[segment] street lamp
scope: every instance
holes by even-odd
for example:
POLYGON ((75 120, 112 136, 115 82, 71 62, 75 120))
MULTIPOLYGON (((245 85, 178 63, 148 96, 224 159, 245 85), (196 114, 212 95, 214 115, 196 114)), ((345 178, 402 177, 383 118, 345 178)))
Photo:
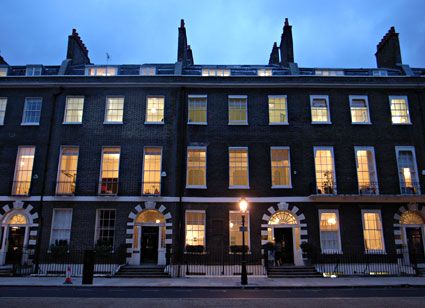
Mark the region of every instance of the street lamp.
POLYGON ((241 285, 247 285, 248 283, 247 271, 246 267, 245 252, 245 214, 247 210, 248 206, 248 202, 243 198, 241 198, 239 202, 239 206, 242 218, 242 225, 240 229, 242 233, 242 259, 241 266, 242 264, 241 275, 241 285))

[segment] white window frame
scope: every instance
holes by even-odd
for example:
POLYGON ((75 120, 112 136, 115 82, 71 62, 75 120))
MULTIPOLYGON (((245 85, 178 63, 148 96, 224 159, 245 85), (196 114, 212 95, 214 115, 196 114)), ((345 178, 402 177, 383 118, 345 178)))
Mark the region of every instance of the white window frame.
MULTIPOLYGON (((313 154, 313 160, 315 168, 315 183, 316 195, 317 193, 318 188, 317 183, 317 178, 316 161, 315 156, 316 158, 316 151, 319 150, 330 150, 332 155, 333 168, 333 172, 334 186, 333 188, 334 192, 335 193, 330 195, 337 195, 338 194, 338 190, 336 174, 335 162, 334 147, 332 146, 314 146, 313 149, 314 153, 313 154)), ((328 195, 330 194, 324 194, 324 193, 320 195, 328 195)))
POLYGON ((415 179, 412 178, 413 181, 416 181, 417 185, 418 193, 419 196, 421 193, 421 186, 419 181, 419 177, 417 163, 416 157, 415 148, 414 146, 395 146, 397 165, 397 170, 399 181, 400 193, 402 193, 402 184, 400 174, 399 154, 400 151, 411 151, 413 155, 413 162, 416 173, 415 179))
POLYGON ((368 97, 367 95, 349 95, 350 114, 351 120, 351 124, 356 125, 371 125, 370 110, 369 108, 368 97), (368 122, 353 122, 353 119, 351 115, 352 101, 355 100, 364 100, 366 105, 367 110, 368 122))
MULTIPOLYGON (((52 241, 53 229, 55 218, 55 214, 56 210, 65 210, 71 212, 71 225, 69 235, 68 243, 68 247, 69 247, 71 242, 72 228, 73 213, 73 209, 71 208, 64 208, 56 207, 58 208, 53 208, 52 215, 50 235, 49 244, 50 245, 54 244, 52 241)), ((49 249, 50 251, 50 248, 49 249)))
POLYGON ((189 213, 200 213, 204 214, 204 219, 203 223, 204 227, 204 243, 203 247, 204 247, 203 251, 205 252, 207 247, 207 242, 206 229, 207 231, 206 224, 206 211, 204 210, 185 210, 185 228, 184 247, 185 247, 184 250, 186 254, 186 246, 187 246, 186 242, 187 234, 187 220, 188 222, 187 215, 189 213))
POLYGON ((315 76, 330 77, 335 77, 344 76, 345 74, 344 70, 338 69, 315 69, 315 76))
POLYGON ((61 124, 68 125, 77 125, 82 124, 84 115, 84 114, 85 97, 81 96, 69 95, 71 96, 66 96, 65 101, 65 107, 64 112, 63 123, 61 124), (70 99, 75 98, 83 99, 82 110, 82 114, 81 121, 79 122, 67 122, 66 119, 67 111, 68 101, 69 97, 70 99))
POLYGON ((228 147, 228 177, 229 185, 228 189, 250 189, 250 185, 249 160, 249 151, 248 147, 228 147), (241 185, 231 186, 230 183, 230 151, 233 150, 246 150, 247 154, 247 185, 241 185))
POLYGON ((119 187, 121 158, 122 151, 121 150, 121 146, 117 146, 113 145, 111 146, 102 146, 101 151, 101 161, 99 177, 98 184, 98 195, 101 196, 114 196, 118 195, 119 191, 119 187), (119 149, 119 156, 118 167, 117 188, 117 192, 114 194, 102 194, 101 192, 102 176, 103 170, 104 156, 104 152, 105 148, 115 148, 119 149))
POLYGON ((9 68, 8 66, 0 66, 0 71, 6 72, 5 73, 5 75, 0 75, 0 77, 6 77, 8 76, 8 72, 9 68))
POLYGON ((21 126, 39 126, 40 124, 42 114, 41 114, 43 107, 43 101, 42 97, 25 97, 22 118, 21 126), (40 100, 40 116, 38 120, 38 122, 24 122, 25 116, 25 112, 27 101, 30 99, 35 99, 40 100))
POLYGON ((321 252, 324 254, 333 254, 337 253, 338 254, 342 254, 343 252, 342 248, 341 235, 341 231, 340 227, 341 227, 340 221, 339 210, 337 209, 320 209, 318 210, 319 218, 318 216, 319 222, 319 236, 321 252), (336 214, 338 230, 338 249, 334 250, 327 250, 322 248, 321 245, 322 241, 321 236, 322 238, 322 232, 320 228, 321 218, 321 214, 323 213, 334 213, 336 214))
POLYGON ((58 194, 58 186, 60 175, 61 164, 63 151, 66 148, 77 148, 78 150, 77 159, 76 170, 77 172, 75 180, 77 184, 78 170, 78 166, 80 151, 80 149, 78 145, 61 145, 59 154, 59 158, 57 171, 56 180, 55 194, 58 195, 67 195, 65 194, 58 194))
POLYGON ((7 106, 8 102, 8 98, 6 97, 0 97, 0 100, 5 100, 4 113, 3 117, 1 118, 0 119, 0 126, 3 126, 4 125, 4 121, 6 116, 7 106))
POLYGON ((103 77, 118 76, 119 74, 118 66, 116 65, 91 65, 85 67, 85 76, 94 77, 103 77), (99 68, 107 70, 106 71, 106 75, 99 75, 98 76, 97 71, 99 68), (116 73, 117 74, 112 75, 108 75, 108 69, 110 68, 114 68, 116 73), (89 75, 90 69, 95 69, 95 74, 93 75, 89 75))
POLYGON ((115 212, 114 231, 114 235, 112 241, 112 248, 114 251, 115 244, 115 240, 116 230, 117 212, 115 208, 100 208, 96 209, 95 225, 94 240, 94 245, 96 245, 98 240, 99 240, 98 236, 99 234, 97 233, 98 231, 100 219, 100 215, 99 217, 101 211, 113 211, 115 212))
POLYGON ((142 76, 153 76, 157 75, 157 70, 156 66, 141 66, 140 69, 139 74, 142 76), (153 74, 143 74, 143 70, 147 71, 145 72, 149 71, 149 72, 153 71, 153 74))
MULTIPOLYGON (((15 163, 14 173, 13 182, 18 182, 16 178, 17 176, 19 157, 19 153, 21 148, 33 148, 34 150, 33 164, 31 170, 30 180, 29 183, 28 194, 26 194, 23 196, 30 195, 32 183, 32 179, 34 171, 34 166, 36 151, 36 146, 32 145, 19 145, 17 149, 15 163)), ((16 189, 15 185, 13 185, 12 190, 12 195, 19 195, 17 194, 16 193, 16 189)))
POLYGON ((358 189, 359 195, 360 193, 360 188, 358 174, 357 169, 358 165, 357 152, 358 150, 362 150, 371 151, 372 155, 373 162, 374 166, 375 179, 372 179, 375 181, 376 185, 376 195, 379 195, 379 186, 377 169, 376 162, 374 147, 372 146, 355 146, 354 148, 354 152, 356 167, 356 174, 358 189))
POLYGON ((257 76, 264 77, 268 77, 273 76, 273 72, 272 68, 258 68, 257 71, 257 76))
POLYGON ((125 99, 125 97, 121 95, 107 95, 105 99, 105 107, 104 120, 103 124, 108 125, 110 125, 123 124, 124 118, 125 99), (107 120, 108 104, 108 99, 110 98, 119 98, 123 99, 123 106, 122 110, 123 114, 122 119, 121 121, 109 121, 107 120))
POLYGON ((41 65, 27 65, 26 68, 25 76, 29 77, 40 76, 42 75, 43 71, 43 66, 41 65), (34 73, 39 70, 40 70, 40 73, 38 74, 34 74, 34 73))
POLYGON ((145 120, 144 124, 147 125, 164 125, 165 123, 166 100, 164 95, 146 95, 145 104, 145 109, 146 107, 145 114, 145 120), (163 100, 163 121, 148 121, 148 102, 149 98, 162 98, 163 100))
POLYGON ((386 250, 384 236, 384 227, 381 212, 381 210, 369 209, 362 209, 361 211, 362 225, 362 235, 363 239, 364 251, 367 254, 386 254, 386 250), (382 250, 367 250, 364 235, 365 225, 364 218, 364 214, 366 213, 377 213, 379 216, 380 221, 381 225, 381 236, 382 246, 383 246, 382 250))
POLYGON ((231 72, 230 68, 210 68, 206 67, 201 69, 201 75, 205 77, 226 77, 231 76, 231 72), (218 74, 218 73, 221 69, 222 73, 223 74, 218 74))
POLYGON ((318 125, 325 124, 332 124, 331 118, 330 107, 330 103, 329 96, 327 95, 310 95, 310 104, 311 124, 315 125, 320 124, 318 125), (313 118, 313 101, 316 99, 322 99, 326 100, 327 108, 328 120, 326 121, 314 121, 313 118))
POLYGON ((207 189, 207 173, 207 165, 208 160, 207 153, 207 146, 189 146, 187 147, 186 156, 186 188, 191 189, 207 189), (204 150, 205 152, 205 181, 206 185, 189 185, 188 182, 189 175, 188 172, 189 171, 188 164, 189 163, 188 158, 189 158, 188 155, 189 150, 204 150))
POLYGON ((228 95, 227 105, 228 117, 228 125, 245 126, 249 125, 248 103, 248 96, 246 95, 228 95), (246 113, 245 111, 246 117, 246 121, 242 122, 243 121, 232 122, 230 119, 230 109, 229 100, 232 99, 245 99, 246 103, 246 113))
POLYGON ((394 125, 412 125, 411 117, 410 114, 410 110, 409 106, 408 97, 405 95, 395 95, 397 96, 392 95, 394 96, 389 96, 389 104, 390 110, 391 124, 394 125), (392 99, 404 99, 406 103, 407 113, 408 118, 408 122, 404 123, 393 123, 393 119, 392 121, 393 116, 391 110, 391 103, 392 99))
POLYGON ((187 116, 188 116, 187 120, 187 124, 190 125, 207 125, 208 119, 208 96, 206 95, 194 95, 190 94, 189 96, 188 94, 188 109, 187 116), (191 98, 205 98, 206 100, 206 122, 189 122, 189 99, 191 98))
POLYGON ((143 149, 143 157, 142 176, 141 195, 144 196, 149 196, 149 194, 144 194, 144 186, 145 180, 144 182, 145 168, 145 154, 146 148, 158 148, 161 150, 160 167, 160 176, 159 189, 160 187, 159 195, 163 194, 162 193, 162 175, 163 169, 162 171, 163 163, 162 165, 163 159, 163 148, 162 146, 158 146, 155 145, 151 146, 144 146, 143 149))
POLYGON ((288 189, 292 189, 291 162, 290 151, 290 147, 288 146, 271 146, 270 149, 270 163, 271 171, 273 171, 272 162, 272 150, 287 150, 288 152, 288 158, 289 166, 288 164, 289 172, 289 185, 273 185, 273 172, 271 175, 271 184, 272 182, 271 188, 274 189, 281 189, 283 188, 288 189))
POLYGON ((268 95, 268 99, 267 101, 268 107, 269 125, 289 125, 289 119, 288 106, 288 102, 287 95, 268 95), (270 113, 269 102, 270 98, 283 98, 285 99, 286 115, 286 121, 284 122, 270 122, 270 113))
MULTIPOLYGON (((245 239, 245 243, 248 247, 248 252, 247 250, 246 254, 251 254, 251 241, 250 237, 251 233, 250 216, 250 210, 248 210, 244 213, 245 217, 245 228, 249 228, 248 229, 245 239)), ((228 241, 229 239, 229 244, 228 248, 229 250, 229 254, 237 254, 239 253, 234 253, 230 251, 231 243, 230 221, 230 214, 232 213, 236 213, 242 216, 242 215, 241 211, 237 210, 229 210, 228 217, 228 230, 229 236, 228 241)), ((240 232, 242 231, 237 231, 240 232)))

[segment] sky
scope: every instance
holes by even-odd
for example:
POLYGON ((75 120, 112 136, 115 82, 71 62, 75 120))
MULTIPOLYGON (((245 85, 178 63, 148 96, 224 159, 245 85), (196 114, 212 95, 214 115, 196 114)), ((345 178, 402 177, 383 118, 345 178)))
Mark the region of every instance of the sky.
POLYGON ((301 67, 355 68, 376 67, 375 53, 377 44, 390 27, 394 26, 399 33, 403 63, 415 67, 425 67, 425 0, 334 0, 185 0, 71 0, 0 0, 0 53, 10 65, 36 64, 57 65, 66 58, 67 37, 75 27, 89 50, 89 57, 94 64, 106 64, 106 52, 111 55, 109 64, 175 63, 177 55, 177 36, 180 19, 185 19, 188 41, 192 48, 195 64, 267 64, 273 43, 280 40, 284 19, 288 17, 293 31, 295 61, 301 67))

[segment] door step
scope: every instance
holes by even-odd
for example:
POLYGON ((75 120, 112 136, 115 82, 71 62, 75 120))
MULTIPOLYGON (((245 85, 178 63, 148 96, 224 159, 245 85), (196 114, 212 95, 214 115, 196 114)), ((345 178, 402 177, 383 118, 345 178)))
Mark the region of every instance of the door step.
POLYGON ((114 276, 114 277, 121 278, 170 278, 170 275, 166 272, 165 271, 165 267, 161 266, 124 266, 120 268, 120 269, 114 276))
POLYGON ((281 266, 279 267, 270 267, 267 272, 268 277, 271 278, 319 278, 324 276, 316 270, 314 266, 281 266))

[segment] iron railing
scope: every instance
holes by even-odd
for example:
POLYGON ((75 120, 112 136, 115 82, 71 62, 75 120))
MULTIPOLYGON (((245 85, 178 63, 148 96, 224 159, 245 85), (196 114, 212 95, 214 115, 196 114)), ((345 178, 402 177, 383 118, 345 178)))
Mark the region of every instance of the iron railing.
POLYGON ((161 193, 161 182, 142 182, 142 194, 145 195, 160 195, 161 193))
POLYGON ((359 190, 359 194, 362 195, 374 195, 378 194, 378 184, 377 182, 365 181, 360 181, 358 184, 359 190))
POLYGON ((116 195, 118 192, 118 178, 112 178, 108 179, 103 179, 99 184, 99 194, 104 195, 116 195))

